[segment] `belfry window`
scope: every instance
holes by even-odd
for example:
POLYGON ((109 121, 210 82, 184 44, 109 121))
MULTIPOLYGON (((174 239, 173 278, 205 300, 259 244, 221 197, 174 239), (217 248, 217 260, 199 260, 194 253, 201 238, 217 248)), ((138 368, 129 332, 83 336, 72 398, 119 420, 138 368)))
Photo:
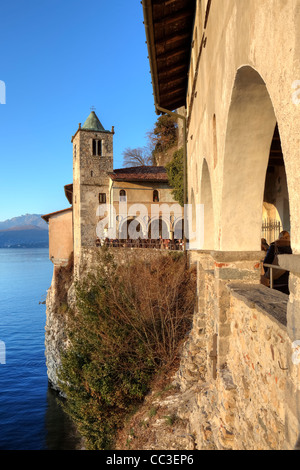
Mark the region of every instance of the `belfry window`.
POLYGON ((93 139, 93 155, 96 156, 101 156, 102 154, 102 141, 100 140, 93 139))
POLYGON ((106 203, 106 193, 99 193, 99 203, 101 204, 106 203))

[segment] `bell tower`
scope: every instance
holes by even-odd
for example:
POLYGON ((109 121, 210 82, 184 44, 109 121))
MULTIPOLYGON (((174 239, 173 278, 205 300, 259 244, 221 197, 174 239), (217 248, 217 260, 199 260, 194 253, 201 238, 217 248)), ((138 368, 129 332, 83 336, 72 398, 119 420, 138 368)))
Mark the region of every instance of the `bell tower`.
POLYGON ((113 170, 113 142, 114 128, 110 131, 105 130, 94 111, 92 111, 82 127, 80 123, 76 134, 72 137, 73 149, 73 220, 74 242, 74 261, 77 265, 80 261, 83 247, 94 247, 97 238, 96 229, 98 221, 97 215, 97 209, 100 203, 109 202, 109 186, 110 182, 109 175, 113 170))

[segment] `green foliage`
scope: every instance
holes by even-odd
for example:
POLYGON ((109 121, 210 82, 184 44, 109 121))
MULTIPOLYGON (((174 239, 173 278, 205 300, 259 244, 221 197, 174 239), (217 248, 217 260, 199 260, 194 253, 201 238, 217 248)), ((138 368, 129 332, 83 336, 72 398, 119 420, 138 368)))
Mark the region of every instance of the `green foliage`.
POLYGON ((175 117, 167 115, 161 115, 154 124, 154 128, 148 132, 147 131, 148 145, 144 147, 132 148, 126 148, 123 152, 123 167, 144 166, 149 166, 156 165, 159 155, 164 154, 169 149, 177 144, 178 138, 178 125, 175 117))
POLYGON ((174 414, 165 416, 164 417, 166 421, 166 424, 170 426, 174 425, 174 424, 178 419, 177 415, 173 413, 174 414))
POLYGON ((151 407, 151 409, 149 411, 149 416, 150 418, 154 417, 157 413, 157 408, 155 407, 151 407))
POLYGON ((181 148, 175 152, 173 156, 173 160, 168 164, 166 165, 166 169, 170 186, 173 187, 172 194, 175 200, 179 202, 182 207, 184 206, 184 169, 183 152, 183 148, 181 148))
POLYGON ((177 143, 178 135, 178 128, 176 118, 172 116, 166 115, 161 115, 157 120, 154 127, 153 131, 147 134, 151 143, 153 150, 152 155, 155 160, 156 156, 165 152, 177 143))
POLYGON ((182 261, 166 257, 153 265, 139 261, 124 265, 117 265, 108 250, 102 250, 98 273, 88 276, 76 286, 77 299, 76 312, 69 312, 68 331, 69 346, 62 358, 62 365, 59 376, 61 389, 66 396, 65 409, 76 423, 79 431, 85 438, 89 449, 100 450, 112 448, 116 432, 121 427, 126 417, 141 401, 149 389, 151 380, 160 367, 167 366, 176 356, 178 347, 185 333, 190 326, 194 300, 194 279, 191 273, 187 272, 182 261), (164 277, 166 286, 158 292, 164 277))

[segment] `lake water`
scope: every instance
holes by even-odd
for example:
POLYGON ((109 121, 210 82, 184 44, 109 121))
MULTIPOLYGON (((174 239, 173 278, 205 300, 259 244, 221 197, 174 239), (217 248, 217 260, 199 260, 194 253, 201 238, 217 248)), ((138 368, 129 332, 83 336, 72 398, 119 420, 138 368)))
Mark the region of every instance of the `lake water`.
POLYGON ((48 249, 40 249, 0 249, 0 338, 2 349, 0 349, 0 450, 71 450, 76 448, 78 444, 73 427, 57 402, 58 395, 49 388, 45 360, 45 338, 46 306, 40 302, 45 301, 47 290, 50 286, 52 277, 53 266, 48 257, 48 249))

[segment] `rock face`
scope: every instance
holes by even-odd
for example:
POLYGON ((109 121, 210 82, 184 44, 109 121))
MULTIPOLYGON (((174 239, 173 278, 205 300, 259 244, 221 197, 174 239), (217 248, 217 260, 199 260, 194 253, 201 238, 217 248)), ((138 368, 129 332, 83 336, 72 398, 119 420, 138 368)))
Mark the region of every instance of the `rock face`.
POLYGON ((71 306, 74 296, 74 290, 72 270, 72 266, 70 262, 67 267, 55 267, 51 285, 48 291, 46 303, 46 315, 45 338, 45 351, 48 379, 52 388, 60 392, 57 373, 61 364, 61 353, 65 348, 67 343, 66 328, 66 315, 69 304, 71 306))
POLYGON ((51 385, 55 390, 59 391, 58 385, 57 372, 61 362, 60 359, 60 352, 65 342, 65 335, 63 325, 63 316, 58 313, 59 310, 56 299, 56 288, 55 275, 54 273, 52 283, 48 291, 46 303, 47 306, 46 311, 45 343, 45 348, 46 360, 48 379, 51 385))
POLYGON ((183 392, 177 386, 174 381, 174 374, 176 370, 175 368, 153 383, 151 391, 146 397, 143 403, 135 414, 129 420, 119 434, 116 444, 116 450, 194 450, 196 449, 194 436, 191 431, 189 418, 194 406, 195 393, 193 389, 183 392))

